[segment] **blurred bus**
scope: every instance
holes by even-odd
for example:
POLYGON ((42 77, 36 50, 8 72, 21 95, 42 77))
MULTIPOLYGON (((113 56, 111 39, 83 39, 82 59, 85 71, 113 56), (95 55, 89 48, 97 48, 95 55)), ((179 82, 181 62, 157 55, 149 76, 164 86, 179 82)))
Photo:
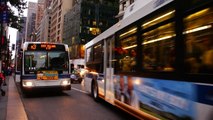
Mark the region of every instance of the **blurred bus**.
POLYGON ((138 0, 127 8, 124 14, 124 18, 116 24, 89 42, 85 46, 85 64, 89 72, 85 74, 84 82, 86 90, 91 93, 92 97, 96 100, 102 99, 123 110, 124 110, 140 119, 148 119, 152 120, 157 119, 182 120, 208 120, 213 119, 212 115, 213 111, 213 53, 213 0, 188 0, 184 1, 180 0, 138 0))
POLYGON ((21 87, 24 93, 26 93, 31 90, 33 89, 42 88, 58 88, 61 90, 71 90, 70 73, 69 60, 68 49, 68 45, 60 43, 37 42, 25 42, 22 47, 21 64, 21 74, 20 78, 21 87))

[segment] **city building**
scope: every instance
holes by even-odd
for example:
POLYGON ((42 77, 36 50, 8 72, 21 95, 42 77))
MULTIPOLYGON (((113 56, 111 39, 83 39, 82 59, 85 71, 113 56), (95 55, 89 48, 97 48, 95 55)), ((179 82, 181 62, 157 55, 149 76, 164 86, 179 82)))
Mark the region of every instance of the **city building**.
POLYGON ((119 0, 119 12, 117 16, 115 17, 118 18, 119 20, 123 19, 125 9, 137 0, 119 0))
POLYGON ((118 13, 119 1, 100 0, 99 2, 98 2, 94 0, 87 1, 89 0, 80 0, 77 2, 75 2, 75 4, 71 10, 64 15, 64 23, 63 42, 69 45, 70 53, 71 63, 75 65, 75 68, 78 64, 80 66, 84 65, 84 44, 88 42, 95 37, 113 25, 118 21, 115 17, 118 13))
POLYGON ((51 18, 50 37, 50 41, 53 42, 57 42, 62 43, 63 26, 64 19, 64 15, 67 11, 71 9, 73 5, 73 0, 53 0, 51 3, 50 8, 51 6, 51 18))
POLYGON ((50 7, 52 0, 45 0, 44 3, 44 7, 45 9, 50 7))
POLYGON ((36 19, 36 28, 38 28, 42 19, 44 12, 44 8, 45 10, 44 6, 45 0, 38 0, 37 6, 36 19))
POLYGON ((45 8, 44 4, 45 6, 45 0, 38 0, 37 6, 36 17, 36 25, 35 23, 36 27, 35 25, 36 31, 36 41, 41 41, 40 37, 41 39, 41 33, 42 35, 41 30, 42 29, 40 25, 41 25, 41 21, 43 17, 44 13, 44 8, 45 10, 44 6, 45 8))
POLYGON ((40 26, 41 30, 40 28, 41 31, 40 32, 40 41, 45 42, 50 42, 50 30, 51 26, 50 28, 51 20, 51 10, 52 9, 49 8, 45 9, 43 18, 42 18, 40 26))
POLYGON ((45 42, 49 42, 50 40, 50 32, 51 16, 51 6, 50 8, 51 2, 53 0, 44 0, 42 4, 43 4, 43 8, 42 13, 43 11, 40 23, 38 27, 37 28, 37 41, 45 42))
POLYGON ((37 3, 31 2, 29 2, 28 5, 28 10, 26 24, 26 28, 25 41, 36 41, 36 31, 35 27, 36 23, 36 15, 37 7, 37 3))

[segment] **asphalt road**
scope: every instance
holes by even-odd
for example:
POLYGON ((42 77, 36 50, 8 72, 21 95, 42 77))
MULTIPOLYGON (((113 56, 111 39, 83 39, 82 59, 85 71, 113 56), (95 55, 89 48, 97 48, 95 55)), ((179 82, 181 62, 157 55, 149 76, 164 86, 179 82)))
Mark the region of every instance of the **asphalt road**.
POLYGON ((19 88, 19 93, 21 94, 21 98, 23 103, 29 120, 133 120, 137 119, 133 117, 108 103, 104 102, 106 101, 95 102, 89 94, 84 91, 82 86, 79 84, 73 84, 72 86, 72 90, 68 91, 60 92, 49 90, 44 92, 44 91, 33 92, 32 95, 26 97, 26 96, 22 95, 19 88))

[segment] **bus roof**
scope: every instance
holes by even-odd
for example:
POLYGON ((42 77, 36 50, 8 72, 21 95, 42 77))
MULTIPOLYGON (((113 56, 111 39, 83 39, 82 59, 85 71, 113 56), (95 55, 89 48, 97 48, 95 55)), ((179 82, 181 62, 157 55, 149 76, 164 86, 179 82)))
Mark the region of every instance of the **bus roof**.
POLYGON ((137 0, 131 5, 127 7, 124 14, 124 18, 122 20, 115 24, 111 27, 96 37, 86 44, 85 43, 85 48, 87 48, 100 41, 107 38, 112 35, 116 33, 118 31, 124 28, 134 22, 147 15, 164 6, 175 0, 146 0, 144 3, 144 0, 137 0))

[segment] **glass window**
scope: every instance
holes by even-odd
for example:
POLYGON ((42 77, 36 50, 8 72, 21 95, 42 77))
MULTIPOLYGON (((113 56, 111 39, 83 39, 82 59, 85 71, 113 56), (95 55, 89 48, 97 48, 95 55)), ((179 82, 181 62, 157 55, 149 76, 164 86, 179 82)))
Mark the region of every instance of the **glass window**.
POLYGON ((92 62, 93 60, 93 55, 92 48, 88 48, 86 52, 87 52, 86 55, 87 53, 86 58, 86 62, 92 62))
POLYGON ((94 72, 103 73, 103 64, 104 66, 103 62, 104 64, 103 59, 104 56, 103 51, 103 44, 97 44, 92 47, 87 49, 87 54, 86 58, 87 62, 86 64, 88 69, 94 72))
POLYGON ((129 30, 124 32, 119 35, 119 39, 122 39, 135 33, 136 33, 137 29, 138 28, 134 27, 130 29, 129 30))
POLYGON ((212 74, 213 72, 213 39, 212 41, 213 35, 213 8, 211 7, 212 8, 207 8, 199 11, 188 16, 184 19, 185 27, 184 33, 183 34, 185 35, 184 40, 185 38, 186 52, 185 56, 186 72, 189 73, 208 73, 212 74))
POLYGON ((120 39, 120 44, 119 46, 115 48, 116 54, 117 52, 117 54, 116 58, 117 56, 119 63, 119 67, 120 71, 125 72, 133 72, 137 69, 135 69, 136 65, 136 49, 137 45, 136 40, 137 42, 137 37, 135 36, 129 36, 131 37, 127 37, 121 40, 120 39))
POLYGON ((103 48, 102 44, 97 44, 99 45, 94 46, 94 61, 102 61, 103 59, 103 48))
POLYGON ((48 54, 48 62, 49 60, 48 64, 48 68, 59 71, 59 73, 68 73, 68 71, 69 61, 68 56, 66 52, 62 52, 56 51, 58 52, 50 52, 46 53, 48 54))
POLYGON ((43 68, 47 65, 45 64, 47 60, 46 54, 48 53, 44 52, 25 52, 24 63, 25 74, 26 73, 31 73, 31 72, 33 73, 40 68, 43 68))
POLYGON ((173 17, 174 17, 175 10, 169 10, 165 11, 165 12, 160 14, 160 16, 158 13, 158 16, 154 16, 154 18, 149 19, 145 21, 142 25, 143 29, 144 29, 157 24, 161 22, 169 19, 173 17))
POLYGON ((26 74, 33 73, 37 72, 37 70, 56 70, 60 72, 58 73, 68 73, 68 64, 69 60, 66 52, 58 52, 60 51, 52 52, 41 52, 35 51, 31 52, 27 51, 29 52, 25 52, 24 63, 24 69, 26 74))
POLYGON ((160 71, 173 71, 174 69, 174 62, 175 58, 174 49, 174 41, 175 37, 174 28, 174 23, 168 23, 168 24, 161 26, 155 29, 142 34, 143 41, 142 44, 143 48, 142 57, 143 55, 142 65, 143 69, 147 70, 160 71))
POLYGON ((135 27, 133 27, 123 32, 119 35, 119 42, 118 46, 113 50, 115 50, 117 54, 116 58, 118 59, 119 71, 126 72, 133 72, 137 69, 135 69, 136 65, 136 56, 137 38, 134 34, 137 32, 137 28, 135 27))

